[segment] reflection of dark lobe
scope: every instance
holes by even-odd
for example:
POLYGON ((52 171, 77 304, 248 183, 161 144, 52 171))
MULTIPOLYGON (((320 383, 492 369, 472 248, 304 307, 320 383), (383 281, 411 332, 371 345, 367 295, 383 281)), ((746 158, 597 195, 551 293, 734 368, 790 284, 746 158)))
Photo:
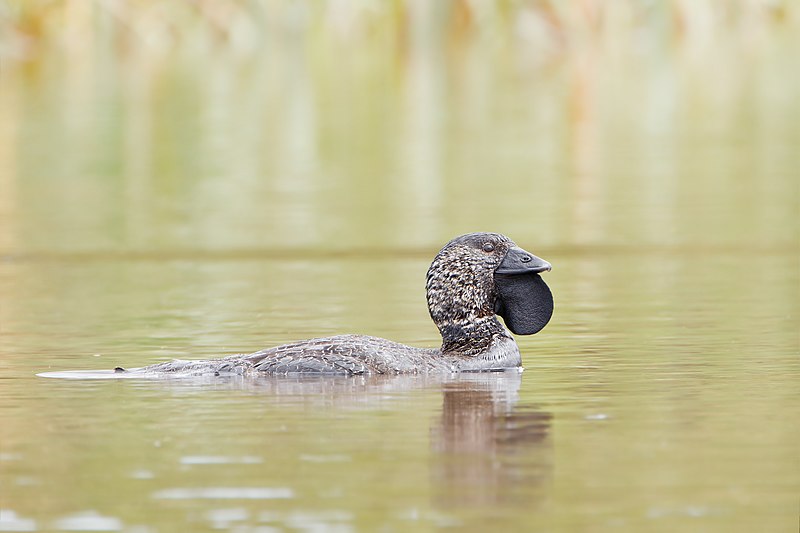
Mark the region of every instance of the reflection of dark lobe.
POLYGON ((482 382, 467 382, 444 383, 443 408, 440 425, 432 429, 432 444, 436 454, 432 471, 435 496, 440 504, 447 506, 459 506, 483 503, 513 503, 524 502, 532 506, 544 496, 546 482, 552 478, 552 442, 549 434, 552 415, 531 406, 515 406, 482 382))

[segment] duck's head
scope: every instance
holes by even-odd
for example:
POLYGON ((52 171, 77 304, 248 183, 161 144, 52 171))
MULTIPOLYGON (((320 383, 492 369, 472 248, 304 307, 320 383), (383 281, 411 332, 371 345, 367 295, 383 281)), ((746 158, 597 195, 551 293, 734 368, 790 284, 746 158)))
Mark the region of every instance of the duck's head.
POLYGON ((467 353, 485 348, 482 344, 490 341, 494 335, 508 335, 494 316, 502 316, 508 328, 515 334, 526 335, 536 333, 546 325, 552 315, 553 301, 551 293, 538 274, 552 269, 549 263, 520 248, 506 236, 495 233, 472 233, 457 237, 446 244, 434 259, 428 271, 426 287, 429 311, 443 338, 443 351, 455 351, 467 353))

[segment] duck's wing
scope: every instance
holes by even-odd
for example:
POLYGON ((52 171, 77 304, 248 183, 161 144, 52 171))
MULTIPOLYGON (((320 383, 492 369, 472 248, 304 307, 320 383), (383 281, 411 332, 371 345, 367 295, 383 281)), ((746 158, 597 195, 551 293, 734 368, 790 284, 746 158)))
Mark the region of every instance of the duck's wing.
POLYGON ((375 365, 376 345, 376 338, 356 335, 341 335, 333 337, 313 339, 291 343, 254 353, 245 358, 253 365, 253 370, 271 374, 291 374, 295 373, 312 374, 335 374, 352 375, 370 373, 384 373, 375 365))
POLYGON ((369 373, 383 373, 375 369, 372 369, 362 361, 359 361, 352 357, 343 355, 333 355, 320 357, 307 354, 293 354, 289 353, 274 357, 267 357, 255 364, 252 370, 269 374, 293 374, 297 373, 308 374, 347 375, 357 375, 369 373))
POLYGON ((168 376, 221 375, 242 375, 254 373, 278 375, 297 374, 352 375, 414 373, 449 367, 445 361, 437 358, 438 350, 415 348, 381 338, 358 335, 341 335, 332 337, 312 339, 287 344, 249 354, 234 355, 218 359, 202 360, 174 360, 141 368, 117 371, 130 375, 168 376))
POLYGON ((273 374, 291 374, 295 373, 312 374, 341 374, 346 375, 400 373, 426 370, 426 361, 430 360, 434 350, 415 348, 377 337, 357 335, 340 335, 333 337, 314 339, 284 345, 245 356, 255 371, 273 374))

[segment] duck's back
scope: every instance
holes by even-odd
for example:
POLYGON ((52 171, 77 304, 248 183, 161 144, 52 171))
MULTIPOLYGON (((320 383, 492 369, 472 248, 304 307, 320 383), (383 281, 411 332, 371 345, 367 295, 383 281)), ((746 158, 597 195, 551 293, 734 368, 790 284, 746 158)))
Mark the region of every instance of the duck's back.
POLYGON ((131 371, 164 374, 245 374, 253 372, 268 374, 328 374, 335 375, 411 373, 450 369, 451 361, 441 355, 441 350, 412 347, 377 337, 358 335, 340 335, 331 337, 311 339, 282 345, 245 355, 234 355, 219 359, 197 361, 175 360, 131 371))
POLYGON ((253 364, 253 370, 274 374, 299 373, 345 374, 386 373, 405 373, 430 370, 438 367, 445 368, 447 364, 438 349, 427 349, 412 347, 377 337, 358 335, 339 335, 331 337, 313 339, 283 345, 251 354, 245 358, 253 364))

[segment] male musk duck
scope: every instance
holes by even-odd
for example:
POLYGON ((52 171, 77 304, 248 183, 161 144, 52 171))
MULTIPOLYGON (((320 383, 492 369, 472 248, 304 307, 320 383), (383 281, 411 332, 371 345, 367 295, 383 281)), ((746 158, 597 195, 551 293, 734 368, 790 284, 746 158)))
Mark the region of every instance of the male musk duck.
POLYGON ((176 360, 141 368, 115 371, 145 375, 176 374, 378 374, 481 371, 494 371, 521 367, 520 351, 514 339, 498 320, 496 315, 503 317, 507 328, 519 336, 537 333, 548 323, 553 311, 553 300, 550 290, 538 274, 552 269, 549 263, 518 247, 508 238, 498 233, 472 233, 457 237, 446 244, 436 256, 427 272, 426 290, 430 315, 442 335, 441 348, 417 348, 380 338, 361 335, 341 335, 295 342, 244 355, 234 355, 218 359, 195 361, 176 360))

